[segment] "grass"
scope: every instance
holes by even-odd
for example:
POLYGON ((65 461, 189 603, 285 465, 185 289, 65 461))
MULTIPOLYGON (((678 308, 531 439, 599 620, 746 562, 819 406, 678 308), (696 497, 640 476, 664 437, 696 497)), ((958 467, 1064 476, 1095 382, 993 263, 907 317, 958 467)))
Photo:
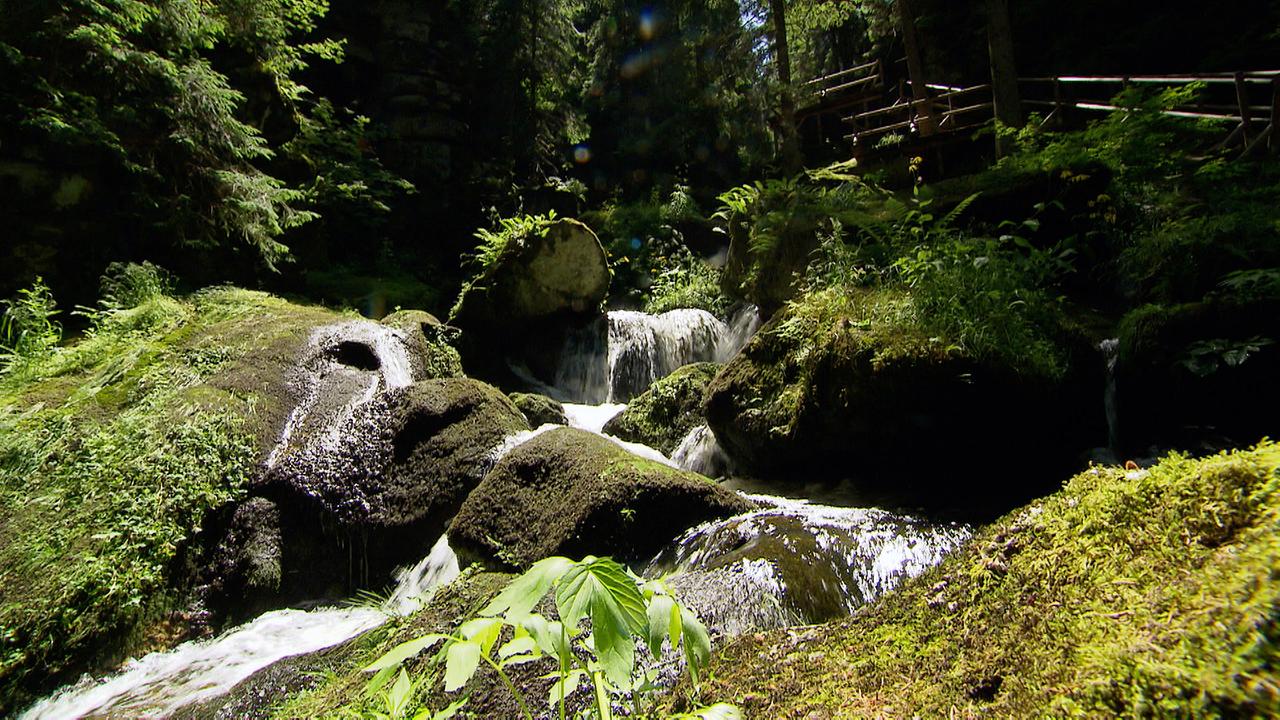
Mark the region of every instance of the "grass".
POLYGON ((0 711, 13 709, 29 695, 90 666, 111 662, 150 644, 149 628, 179 602, 173 593, 181 554, 209 512, 241 496, 258 453, 260 409, 256 393, 220 388, 210 383, 246 356, 256 356, 274 342, 296 337, 300 328, 335 318, 330 312, 294 306, 261 293, 223 288, 202 292, 184 301, 156 294, 135 307, 98 313, 91 331, 76 343, 19 363, 0 378, 0 711))
POLYGON ((1255 448, 1195 460, 1173 454, 1148 470, 1094 467, 1074 477, 1063 490, 988 527, 957 555, 842 623, 812 631, 798 630, 750 636, 728 647, 714 667, 715 680, 704 689, 710 699, 739 701, 753 718, 932 717, 1262 717, 1280 714, 1280 533, 1280 446, 1266 441, 1255 448))

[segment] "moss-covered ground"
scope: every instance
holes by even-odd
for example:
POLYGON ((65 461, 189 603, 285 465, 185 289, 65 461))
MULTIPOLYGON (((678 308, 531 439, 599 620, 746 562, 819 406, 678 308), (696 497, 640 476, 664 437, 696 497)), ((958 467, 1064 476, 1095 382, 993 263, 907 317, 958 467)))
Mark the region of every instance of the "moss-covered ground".
POLYGON ((160 635, 165 615, 175 608, 182 552, 210 511, 240 496, 270 424, 264 390, 282 378, 253 375, 244 362, 306 339, 305 329, 336 317, 329 311, 292 305, 264 294, 227 288, 205 291, 183 301, 157 295, 132 308, 97 312, 90 332, 77 342, 16 363, 0 379, 0 712, 13 709, 38 692, 89 666, 110 663, 130 653, 173 641, 160 635))
POLYGON ((985 529, 959 554, 843 622, 826 626, 747 636, 721 652, 704 693, 710 700, 738 702, 752 718, 960 717, 1275 717, 1280 707, 1280 445, 1268 441, 1255 448, 1194 460, 1172 454, 1147 471, 1093 466, 1075 477, 1059 492, 1015 512, 985 529))

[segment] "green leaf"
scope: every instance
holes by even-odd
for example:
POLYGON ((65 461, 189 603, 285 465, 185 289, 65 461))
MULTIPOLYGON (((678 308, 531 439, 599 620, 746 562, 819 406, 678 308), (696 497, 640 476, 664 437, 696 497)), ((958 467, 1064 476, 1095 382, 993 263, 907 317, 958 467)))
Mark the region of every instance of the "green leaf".
POLYGON ((548 693, 549 706, 554 711, 563 698, 568 698, 579 686, 586 672, 576 668, 563 676, 557 675, 558 679, 551 687, 548 693))
POLYGON ((695 685, 699 682, 700 672, 710 660, 711 645, 708 631, 698 618, 690 612, 686 612, 682 614, 683 634, 683 645, 688 666, 695 685))
POLYGON ((549 622, 541 615, 534 614, 527 617, 522 625, 524 629, 528 631, 542 651, 560 660, 562 665, 569 665, 572 661, 572 654, 562 625, 559 621, 549 622))
POLYGON ((440 634, 428 634, 402 643, 386 653, 370 665, 364 668, 364 672, 374 672, 398 666, 406 660, 416 656, 424 650, 433 646, 443 640, 449 639, 449 636, 440 634))
POLYGON ((488 616, 503 614, 512 622, 520 622, 547 593, 554 584, 574 565, 573 561, 563 557, 549 557, 535 563, 524 573, 513 581, 479 613, 488 616))
POLYGON ((458 630, 462 638, 478 643, 481 647, 482 654, 488 655, 501 632, 503 625, 502 619, 494 618, 478 618, 465 622, 458 630))
MULTIPOLYGON (((678 622, 679 612, 673 599, 668 595, 655 594, 651 599, 648 609, 648 625, 647 642, 650 650, 655 658, 660 656, 663 641, 671 628, 673 613, 678 622)), ((672 638, 673 649, 678 643, 678 636, 672 638)))
POLYGON ((513 639, 500 648, 498 654, 500 658, 509 658, 513 656, 533 653, 538 649, 535 640, 527 634, 513 639))
POLYGON ((429 716, 430 720, 448 720, 456 715, 456 714, 466 703, 469 699, 464 697, 456 701, 439 711, 429 716))
POLYGON ((390 714, 394 717, 399 717, 403 714, 403 710, 409 699, 412 691, 412 684, 406 671, 401 668, 397 679, 387 696, 387 703, 390 714))
POLYGON ((478 643, 470 641, 459 641, 450 645, 446 653, 445 688, 446 692, 453 692, 463 687, 474 674, 479 664, 481 655, 481 647, 478 643))
POLYGON ((633 633, 644 633, 647 623, 644 599, 635 581, 621 565, 611 559, 589 556, 566 572, 557 589, 556 602, 562 621, 572 627, 590 615, 596 653, 601 665, 610 681, 619 686, 628 686, 634 665, 634 646, 633 633))

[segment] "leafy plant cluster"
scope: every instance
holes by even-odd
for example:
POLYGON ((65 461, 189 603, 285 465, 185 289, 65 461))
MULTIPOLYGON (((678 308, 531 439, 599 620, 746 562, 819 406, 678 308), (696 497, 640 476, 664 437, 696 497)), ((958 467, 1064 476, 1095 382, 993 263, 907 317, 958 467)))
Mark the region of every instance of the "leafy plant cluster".
POLYGON ((474 236, 480 241, 471 257, 472 262, 479 267, 481 273, 489 269, 508 247, 512 245, 520 246, 530 237, 545 237, 550 228, 558 219, 553 209, 542 215, 523 215, 499 218, 497 230, 478 229, 474 236))
POLYGON ((4 311, 0 319, 0 375, 10 372, 20 363, 38 360, 49 352, 60 342, 62 335, 61 325, 54 319, 59 313, 51 291, 38 276, 31 287, 21 290, 17 298, 3 301, 4 311))
MULTIPOLYGON (((165 591, 178 554, 209 511, 239 497, 254 462, 254 442, 245 422, 244 400, 217 394, 215 403, 202 402, 201 382, 225 364, 229 351, 219 344, 182 344, 201 310, 158 293, 143 298, 143 286, 154 288, 158 273, 153 267, 132 266, 104 284, 115 292, 100 310, 85 310, 93 324, 78 343, 33 355, 0 379, 0 614, 0 710, 21 701, 31 678, 59 677, 86 662, 143 644, 143 627, 167 610, 165 591)), ((221 310, 202 318, 212 322, 221 310)))
MULTIPOLYGON (((411 715, 418 689, 442 677, 445 692, 462 691, 483 665, 498 676, 517 702, 523 717, 532 720, 536 708, 509 673, 515 666, 546 659, 557 668, 541 678, 554 681, 547 695, 548 706, 562 718, 570 716, 603 720, 614 717, 616 706, 628 717, 656 717, 658 694, 655 671, 636 668, 636 641, 643 642, 655 658, 660 657, 665 645, 681 651, 695 686, 710 657, 710 638, 700 620, 676 600, 663 581, 644 581, 613 560, 589 556, 577 562, 558 556, 540 560, 513 581, 473 618, 461 624, 454 634, 428 634, 398 645, 365 669, 374 673, 367 689, 382 695, 387 712, 379 717, 444 720, 465 706, 466 696, 439 711, 421 709, 411 715), (437 648, 430 666, 434 673, 415 682, 403 667, 406 662, 432 648, 437 648), (555 619, 536 610, 550 593, 555 619), (589 692, 590 700, 579 704, 572 698, 582 688, 589 692)), ((727 720, 742 717, 735 707, 722 704, 673 717, 727 720)))

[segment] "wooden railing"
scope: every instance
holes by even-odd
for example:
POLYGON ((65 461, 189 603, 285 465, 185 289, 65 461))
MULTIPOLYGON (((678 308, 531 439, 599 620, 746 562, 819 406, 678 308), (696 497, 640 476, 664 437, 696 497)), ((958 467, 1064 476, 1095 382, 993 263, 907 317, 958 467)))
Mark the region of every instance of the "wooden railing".
MULTIPOLYGON (((1201 82, 1207 88, 1191 103, 1163 111, 1172 116, 1221 120, 1235 125, 1219 148, 1240 147, 1245 155, 1260 147, 1280 148, 1280 71, 1253 71, 1249 72, 1166 75, 1036 77, 1021 79, 1023 103, 1030 108, 1051 108, 1043 123, 1061 121, 1068 111, 1113 111, 1126 109, 1113 104, 1112 99, 1125 86, 1136 85, 1175 87, 1201 82)), ((842 118, 854 131, 844 136, 853 143, 855 155, 869 152, 893 132, 904 135, 903 142, 978 127, 991 121, 994 108, 990 85, 963 87, 928 84, 928 101, 911 101, 905 82, 899 89, 898 98, 886 106, 858 112, 842 118)))

